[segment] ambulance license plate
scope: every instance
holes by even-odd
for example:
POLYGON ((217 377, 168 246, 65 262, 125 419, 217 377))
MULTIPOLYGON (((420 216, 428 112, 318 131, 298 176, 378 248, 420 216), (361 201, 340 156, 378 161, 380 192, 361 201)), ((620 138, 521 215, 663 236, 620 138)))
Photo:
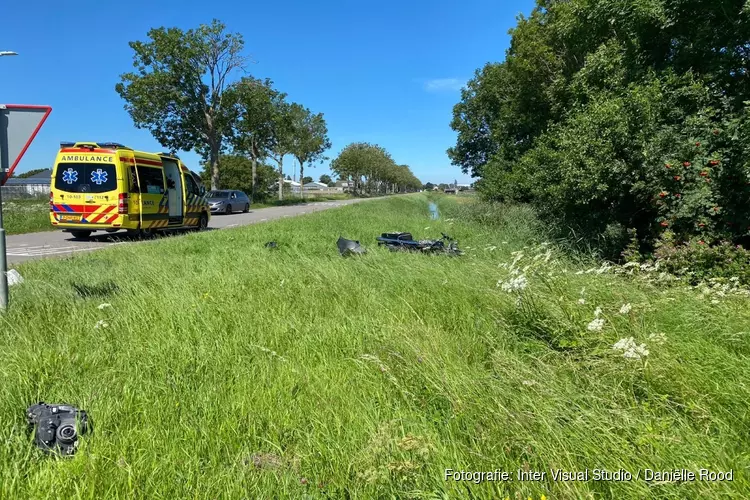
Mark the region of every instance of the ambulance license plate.
POLYGON ((59 220, 63 222, 80 222, 81 220, 81 215, 59 215, 59 220))

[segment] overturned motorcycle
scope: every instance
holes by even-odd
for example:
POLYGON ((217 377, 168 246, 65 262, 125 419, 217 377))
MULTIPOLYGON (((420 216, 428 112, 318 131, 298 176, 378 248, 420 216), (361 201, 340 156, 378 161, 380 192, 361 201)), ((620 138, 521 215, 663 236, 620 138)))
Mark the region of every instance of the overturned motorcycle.
POLYGON ((441 233, 442 238, 437 240, 414 240, 411 233, 405 232, 396 232, 394 233, 382 233, 381 236, 376 238, 379 246, 384 245, 392 251, 398 251, 402 250, 413 251, 418 251, 424 253, 443 253, 454 256, 459 256, 464 254, 459 248, 456 241, 445 233, 441 233))

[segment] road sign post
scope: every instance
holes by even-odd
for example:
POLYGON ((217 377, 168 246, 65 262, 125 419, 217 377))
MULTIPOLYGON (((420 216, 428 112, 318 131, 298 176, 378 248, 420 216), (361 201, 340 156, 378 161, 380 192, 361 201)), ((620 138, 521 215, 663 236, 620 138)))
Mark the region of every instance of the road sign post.
POLYGON ((6 240, 2 212, 2 187, 10 177, 51 112, 51 107, 34 105, 0 105, 0 312, 6 311, 9 303, 7 273, 6 240))

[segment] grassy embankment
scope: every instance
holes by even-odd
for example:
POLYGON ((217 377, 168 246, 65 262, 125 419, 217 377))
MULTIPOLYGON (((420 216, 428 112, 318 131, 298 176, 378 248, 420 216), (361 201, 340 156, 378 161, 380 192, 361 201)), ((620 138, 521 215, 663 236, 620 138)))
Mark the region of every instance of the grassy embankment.
POLYGON ((7 235, 44 231, 48 231, 54 229, 49 220, 49 204, 48 200, 42 199, 18 199, 14 200, 3 201, 2 205, 3 217, 3 224, 7 235))
MULTIPOLYGON (((8 235, 44 231, 57 230, 49 221, 49 205, 47 200, 41 199, 22 199, 3 201, 3 208, 4 226, 8 235)), ((290 198, 281 201, 277 200, 270 200, 266 202, 252 204, 253 209, 292 205, 320 201, 324 201, 350 199, 352 196, 345 194, 320 195, 310 194, 303 199, 298 197, 290 198)))
POLYGON ((540 242, 532 214, 524 209, 472 209, 470 199, 438 196, 442 219, 431 221, 424 195, 373 201, 302 217, 253 226, 127 245, 69 258, 23 264, 18 268, 27 281, 12 288, 12 310, 0 319, 0 441, 0 498, 80 497, 93 498, 269 498, 274 497, 387 498, 516 498, 586 498, 740 498, 748 496, 748 367, 750 315, 746 297, 703 297, 691 290, 643 282, 571 262, 540 242), (23 409, 37 400, 74 403, 90 412, 96 428, 73 459, 59 462, 38 455, 23 432, 23 409), (376 247, 374 237, 387 230, 406 230, 421 238, 445 232, 456 237, 468 254, 455 258, 393 253, 376 247), (639 469, 701 469, 734 470, 734 482, 647 483, 634 477, 639 469), (545 482, 478 483, 445 481, 445 468, 475 471, 532 469, 547 472, 545 482), (631 471, 632 482, 552 481, 550 468, 577 471, 600 469, 631 471), (370 251, 360 258, 341 259, 334 244, 339 235, 361 241, 370 251), (631 336, 650 351, 643 359, 628 359, 612 345, 631 336), (80 297, 72 284, 102 287, 103 296, 80 297), (263 243, 278 240, 279 250, 267 250, 263 243), (511 289, 496 286, 514 279, 511 289))

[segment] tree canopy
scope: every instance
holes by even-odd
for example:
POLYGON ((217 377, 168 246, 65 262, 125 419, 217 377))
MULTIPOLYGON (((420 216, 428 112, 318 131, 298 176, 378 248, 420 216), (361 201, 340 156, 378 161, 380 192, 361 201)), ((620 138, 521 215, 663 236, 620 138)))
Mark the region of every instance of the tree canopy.
MULTIPOLYGON (((245 156, 236 154, 222 155, 220 159, 222 171, 222 182, 225 186, 242 191, 248 194, 252 191, 253 183, 251 159, 245 156)), ((256 200, 261 200, 266 199, 270 196, 269 189, 276 181, 277 179, 276 169, 273 167, 264 163, 258 163, 256 167, 256 200)), ((210 181, 211 175, 211 170, 210 165, 205 163, 201 172, 201 177, 204 182, 210 181)))
POLYGON ((219 155, 226 148, 233 122, 233 106, 224 98, 232 73, 245 67, 246 59, 242 54, 244 43, 242 35, 225 33, 225 25, 216 19, 209 24, 185 31, 175 27, 150 29, 148 33, 149 40, 130 42, 135 71, 120 75, 121 80, 114 88, 126 102, 125 107, 137 128, 147 128, 162 146, 171 150, 195 150, 211 163, 212 169, 211 186, 215 189, 219 182, 219 155))
POLYGON ((383 147, 363 142, 348 144, 331 163, 331 170, 342 179, 347 179, 353 181, 355 191, 366 191, 370 193, 403 192, 418 190, 422 184, 413 174, 408 166, 396 164, 389 153, 383 147))
MULTIPOLYGON (((300 178, 303 178, 305 163, 311 166, 317 161, 325 161, 324 152, 332 146, 327 135, 327 126, 322 113, 314 114, 307 108, 295 103, 290 108, 292 123, 292 153, 299 163, 300 167, 300 178)), ((309 182, 313 182, 311 177, 309 182)))
POLYGON ((44 168, 40 168, 38 169, 33 169, 23 173, 14 176, 14 177, 19 178, 28 178, 32 176, 48 170, 48 169, 44 168))
POLYGON ((468 83, 454 109, 451 127, 458 133, 456 144, 447 151, 454 165, 480 179, 476 188, 489 199, 530 202, 564 226, 595 236, 606 235, 615 249, 622 247, 629 229, 634 229, 642 244, 650 247, 665 235, 679 239, 741 237, 750 225, 748 133, 750 89, 749 68, 750 11, 742 0, 708 2, 700 0, 615 0, 607 2, 540 0, 529 17, 520 17, 503 62, 486 64, 468 83))
MULTIPOLYGON (((233 85, 229 91, 229 100, 236 107, 234 112, 237 119, 232 130, 230 142, 235 153, 248 155, 252 161, 252 178, 256 179, 257 163, 268 156, 278 138, 274 120, 276 111, 284 100, 286 95, 274 89, 272 81, 268 79, 262 80, 251 77, 243 77, 240 81, 233 85)), ((257 182, 252 182, 250 193, 251 200, 255 198, 257 182)))

